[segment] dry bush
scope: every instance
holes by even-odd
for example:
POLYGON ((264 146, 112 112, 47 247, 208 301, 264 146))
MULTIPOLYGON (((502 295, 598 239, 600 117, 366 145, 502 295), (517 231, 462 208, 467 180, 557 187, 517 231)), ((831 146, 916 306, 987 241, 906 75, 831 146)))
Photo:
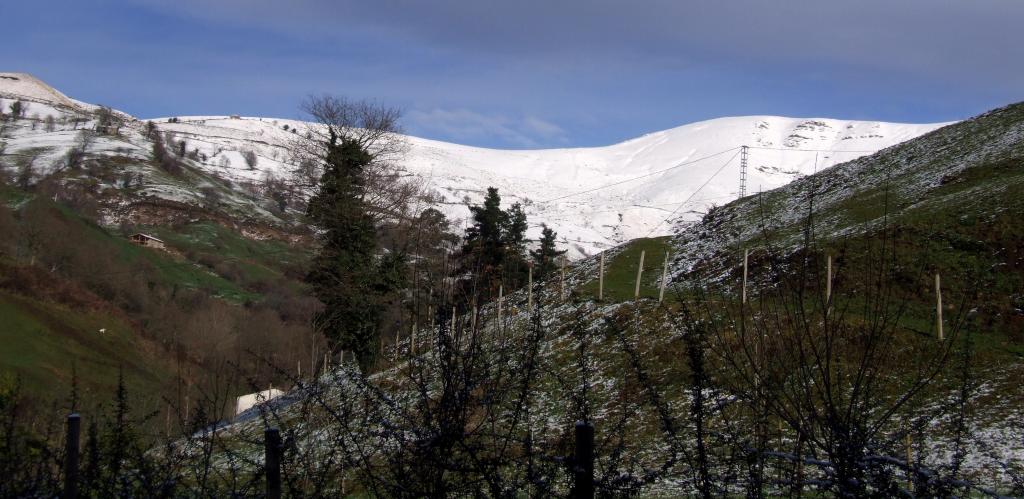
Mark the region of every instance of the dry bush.
POLYGON ((258 163, 258 157, 254 151, 250 149, 245 150, 241 151, 241 155, 249 169, 254 169, 258 163))

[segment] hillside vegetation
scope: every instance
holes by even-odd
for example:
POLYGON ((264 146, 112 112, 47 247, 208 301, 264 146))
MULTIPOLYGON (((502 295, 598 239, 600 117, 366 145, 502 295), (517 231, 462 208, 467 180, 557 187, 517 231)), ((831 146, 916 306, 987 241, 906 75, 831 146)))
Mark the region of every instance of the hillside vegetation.
POLYGON ((42 402, 65 398, 72 392, 73 373, 88 400, 106 400, 112 395, 122 372, 132 392, 147 394, 158 407, 162 398, 179 404, 207 380, 233 372, 233 381, 222 379, 236 395, 273 382, 275 374, 252 360, 254 356, 284 356, 292 366, 310 362, 315 339, 306 327, 318 302, 306 296, 301 284, 308 252, 308 236, 271 214, 250 216, 259 201, 252 195, 239 193, 236 187, 195 170, 188 156, 176 159, 173 173, 146 151, 120 145, 133 136, 148 143, 144 130, 128 126, 110 134, 96 131, 97 115, 62 107, 60 120, 46 123, 29 118, 4 117, 0 141, 52 126, 54 135, 64 130, 78 137, 69 151, 59 144, 0 157, 0 229, 6 236, 0 246, 0 303, 5 312, 1 333, 9 347, 4 349, 0 366, 10 379, 20 379, 23 392, 42 402), (152 189, 166 189, 170 184, 199 195, 191 200, 175 201, 151 196, 152 189), (129 236, 139 231, 165 240, 166 250, 145 248, 131 242, 129 236), (48 157, 58 164, 43 168, 48 157))
POLYGON ((673 279, 683 282, 693 279, 729 283, 735 291, 744 248, 751 252, 751 274, 755 285, 768 284, 762 276, 770 267, 791 265, 793 257, 802 257, 808 240, 819 262, 829 253, 835 259, 837 286, 845 279, 844 268, 866 263, 870 242, 892 236, 893 250, 908 262, 901 272, 903 296, 920 306, 914 312, 917 328, 928 330, 934 302, 933 276, 940 273, 948 307, 966 301, 975 311, 980 330, 997 335, 1003 347, 1019 353, 1024 336, 1024 229, 1019 222, 1024 214, 1024 104, 1014 104, 939 130, 868 157, 849 162, 775 190, 751 196, 711 211, 700 223, 683 228, 674 239, 673 279))
MULTIPOLYGON (((85 408, 98 423, 91 438, 105 478, 89 485, 95 495, 137 495, 163 487, 172 495, 253 496, 262 492, 264 429, 281 427, 285 489, 293 495, 430 496, 557 496, 569 494, 576 473, 574 425, 580 420, 596 430, 594 485, 603 495, 804 496, 1024 494, 1024 392, 1021 388, 1024 318, 1024 104, 1012 105, 710 210, 699 222, 677 225, 672 236, 635 239, 605 251, 604 298, 596 299, 598 256, 575 261, 563 276, 553 269, 524 290, 525 241, 519 232, 511 251, 499 230, 492 245, 477 243, 477 257, 499 257, 487 267, 458 246, 449 221, 437 211, 403 212, 396 224, 365 231, 375 245, 360 262, 377 262, 394 249, 412 262, 408 285, 388 297, 361 366, 343 355, 339 366, 312 324, 321 306, 304 285, 316 234, 304 225, 304 193, 254 168, 258 164, 285 165, 280 136, 300 135, 275 123, 228 118, 143 123, 106 108, 44 100, 31 103, 55 117, 4 116, 0 140, 14 146, 0 157, 0 233, 15 235, 0 241, 0 338, 11 347, 0 353, 0 405, 7 462, 32 462, 9 473, 45 477, 12 481, 0 490, 50 495, 59 475, 60 437, 50 429, 55 411, 37 410, 22 424, 25 394, 38 406, 56 399, 55 412, 85 408), (235 395, 270 386, 293 388, 287 395, 227 422, 235 395), (165 250, 136 246, 127 238, 138 231, 163 239, 165 250), (941 275, 945 335, 938 339, 935 274, 941 275), (750 251, 747 301, 741 299, 743 251, 750 251), (667 299, 658 300, 666 254, 670 261, 667 299), (644 255, 639 299, 633 299, 640 254, 644 255), (253 154, 237 148, 241 135, 253 154)), ((409 203, 419 209, 472 191, 473 182, 409 203)), ((843 132, 827 122, 797 125, 842 141, 843 132)), ((510 226, 494 189, 494 226, 510 226)), ((586 234, 619 230, 580 220, 586 234)), ((628 147, 658 144, 666 134, 654 134, 628 147)))
POLYGON ((297 462, 345 462, 291 470, 313 482, 341 474, 371 494, 450 492, 500 495, 498 491, 525 490, 540 494, 567 493, 571 479, 565 469, 550 463, 571 458, 574 422, 591 421, 597 434, 595 480, 603 493, 653 495, 904 495, 1017 495, 1024 491, 1021 306, 1023 240, 1015 221, 1024 215, 1019 196, 1024 165, 1024 105, 1017 104, 950 126, 875 155, 829 169, 785 187, 714 208, 700 223, 681 227, 675 238, 636 240, 606 252, 605 301, 596 300, 597 256, 574 263, 567 271, 568 300, 560 297, 561 276, 553 276, 534 290, 531 314, 524 289, 505 297, 502 323, 494 302, 470 316, 445 317, 435 330, 421 331, 416 348, 404 343, 393 368, 367 378, 347 364, 217 436, 257 454, 261 427, 273 423, 304 445, 289 454, 297 462), (671 252, 671 285, 664 303, 655 300, 665 251, 671 252), (942 275, 944 338, 938 339, 934 274, 942 275), (750 250, 748 303, 740 301, 743 249, 750 250), (640 301, 632 299, 640 251, 645 259, 640 301), (409 469, 430 470, 431 481, 410 480, 409 469), (832 296, 825 296, 828 257, 832 256, 832 296))

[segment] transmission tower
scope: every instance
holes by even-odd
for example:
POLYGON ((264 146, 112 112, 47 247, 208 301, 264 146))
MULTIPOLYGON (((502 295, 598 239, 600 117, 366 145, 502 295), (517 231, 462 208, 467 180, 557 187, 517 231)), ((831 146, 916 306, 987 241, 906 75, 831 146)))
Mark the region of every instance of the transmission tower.
POLYGON ((739 196, 740 198, 745 197, 746 193, 747 174, 748 158, 748 146, 745 145, 741 147, 740 175, 739 196))

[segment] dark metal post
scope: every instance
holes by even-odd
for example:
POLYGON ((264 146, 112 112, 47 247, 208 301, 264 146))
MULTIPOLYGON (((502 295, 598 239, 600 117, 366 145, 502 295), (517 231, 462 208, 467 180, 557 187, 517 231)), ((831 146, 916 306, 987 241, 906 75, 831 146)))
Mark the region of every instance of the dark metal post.
POLYGON ((577 421, 575 425, 575 445, 573 486, 572 497, 576 499, 592 499, 594 495, 593 473, 594 465, 594 438, 595 432, 594 428, 589 422, 577 421))
POLYGON ((281 455, 281 441, 279 429, 275 428, 270 428, 265 431, 265 458, 266 480, 266 497, 269 499, 280 499, 282 495, 281 482, 281 471, 280 467, 281 455))
POLYGON ((76 499, 78 496, 78 477, 80 453, 80 439, 81 419, 79 413, 72 413, 67 416, 66 425, 66 444, 64 464, 64 482, 62 499, 76 499))

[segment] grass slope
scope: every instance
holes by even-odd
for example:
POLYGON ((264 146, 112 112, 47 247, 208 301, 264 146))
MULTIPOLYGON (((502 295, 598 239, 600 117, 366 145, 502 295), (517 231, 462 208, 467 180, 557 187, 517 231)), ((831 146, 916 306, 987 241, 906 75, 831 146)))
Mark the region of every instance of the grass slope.
POLYGON ((119 374, 123 372, 129 390, 135 393, 157 393, 171 376, 168 365, 156 357, 150 346, 138 337, 131 326, 119 318, 100 312, 83 311, 6 292, 0 290, 0 315, 3 319, 0 329, 0 364, 3 370, 19 379, 24 390, 45 400, 68 396, 71 390, 73 372, 77 374, 81 394, 87 396, 92 393, 109 398, 117 386, 119 374))

